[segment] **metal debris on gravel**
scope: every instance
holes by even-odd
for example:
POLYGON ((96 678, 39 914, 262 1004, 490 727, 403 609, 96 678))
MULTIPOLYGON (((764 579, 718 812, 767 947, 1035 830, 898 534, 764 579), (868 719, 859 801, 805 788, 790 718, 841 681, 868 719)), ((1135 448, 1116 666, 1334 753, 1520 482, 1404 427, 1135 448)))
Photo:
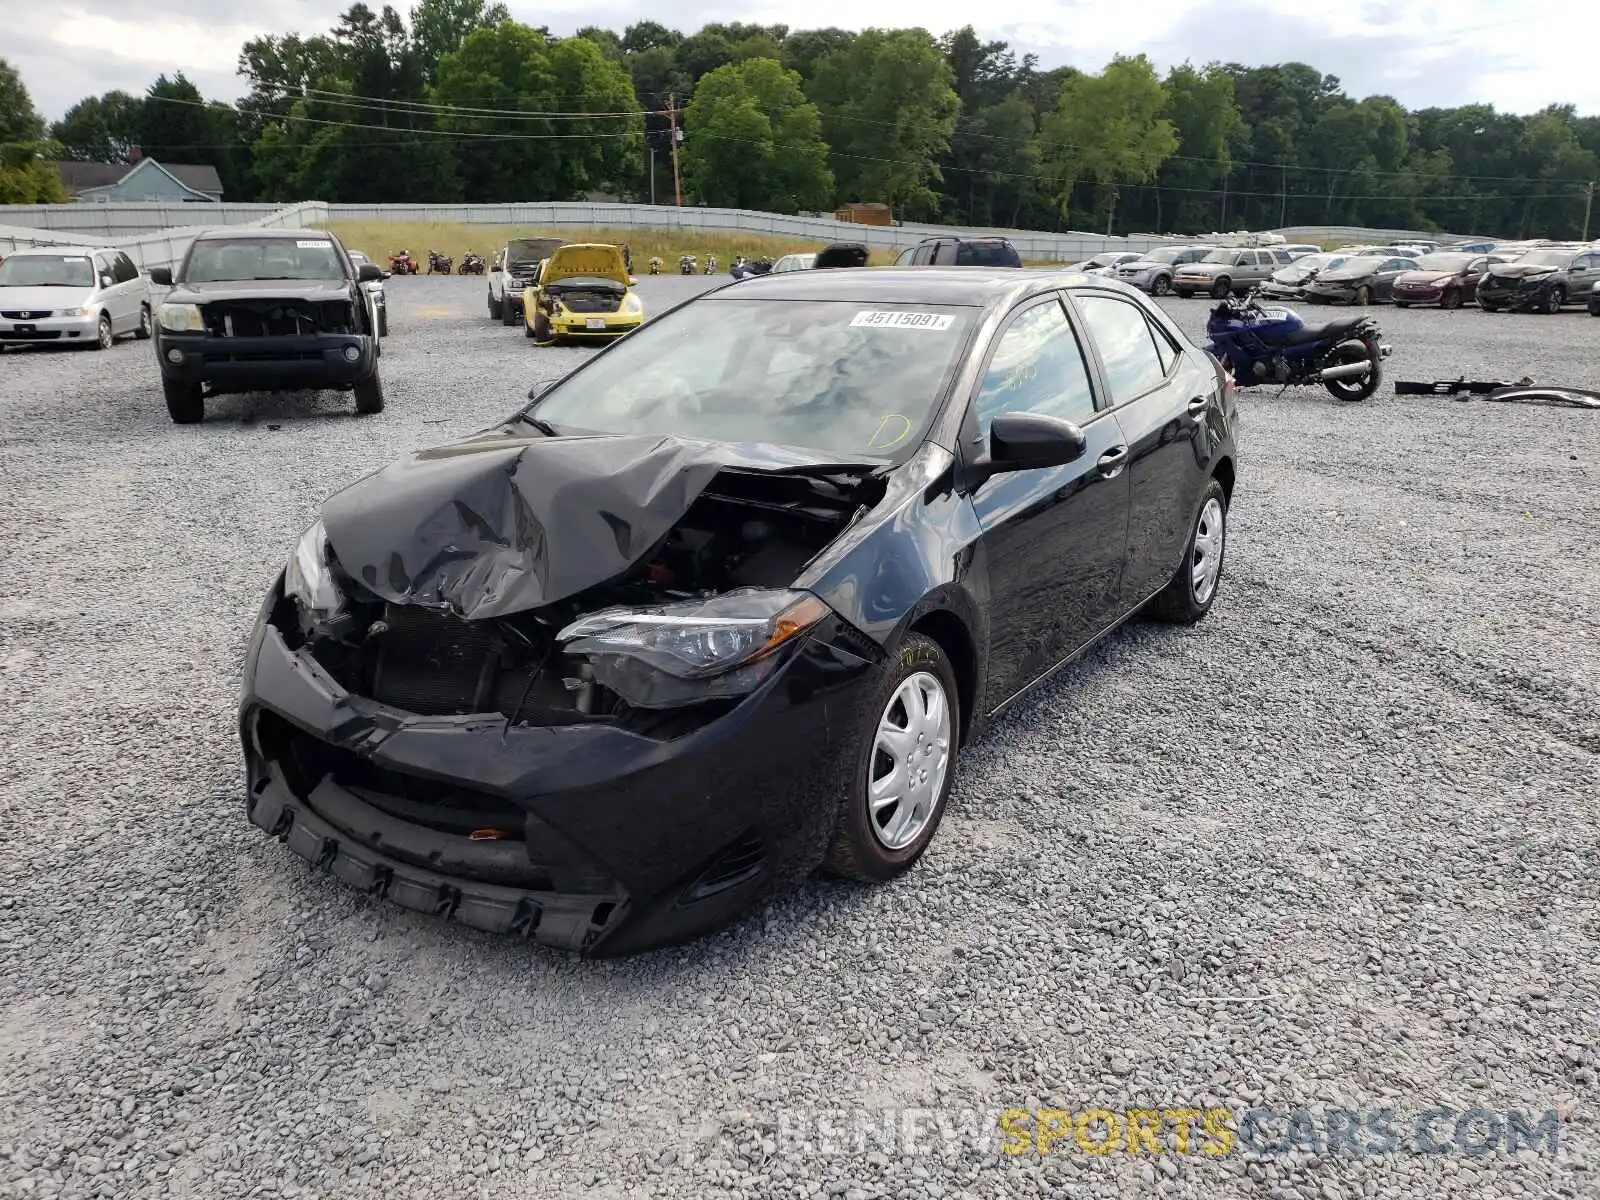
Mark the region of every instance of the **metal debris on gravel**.
MULTIPOLYGON (((197 428, 169 423, 148 344, 124 341, 106 353, 10 352, 0 363, 0 1197, 939 1196, 1442 1197, 1593 1195, 1600 1050, 1600 537, 1600 428, 1590 412, 1380 395, 1349 407, 1314 389, 1246 393, 1236 517, 1218 606, 1195 630, 1130 625, 1014 714, 965 756, 945 824, 921 868, 880 889, 814 880, 713 939, 634 960, 585 963, 418 917, 317 875, 245 821, 233 714, 238 664, 264 589, 327 494, 404 450, 485 427, 589 351, 540 348, 486 317, 481 279, 393 279, 383 415, 358 419, 348 396, 223 398, 197 428), (1186 1105, 1558 1110, 1562 1154, 1223 1155, 926 1153, 806 1154, 778 1142, 784 1115, 822 1110, 1175 1107, 1186 1105)), ((1380 309, 1395 378, 1515 378, 1600 387, 1593 318, 1380 309)), ((661 278, 639 284, 654 311, 717 280, 661 278)), ((1169 310, 1198 334, 1207 305, 1172 301, 1169 310)))

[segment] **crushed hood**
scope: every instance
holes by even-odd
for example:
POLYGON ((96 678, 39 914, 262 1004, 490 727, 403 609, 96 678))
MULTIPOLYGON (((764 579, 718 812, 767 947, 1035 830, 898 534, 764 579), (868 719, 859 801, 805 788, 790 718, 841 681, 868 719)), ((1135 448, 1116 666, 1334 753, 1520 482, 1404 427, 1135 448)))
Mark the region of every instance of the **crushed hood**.
POLYGON ((1492 265, 1487 274, 1500 279, 1522 279, 1554 273, 1564 268, 1552 264, 1512 262, 1492 265))
POLYGON ((549 256, 541 276, 541 284, 550 284, 577 278, 606 279, 625 287, 630 285, 630 275, 620 247, 602 244, 573 244, 562 246, 549 256))
POLYGON ((389 602, 447 609, 469 620, 496 617, 551 604, 619 576, 651 551, 682 517, 717 473, 725 469, 773 472, 819 470, 831 462, 772 445, 719 443, 652 435, 543 437, 494 430, 448 445, 412 453, 335 494, 324 505, 322 517, 328 541, 346 573, 389 602))

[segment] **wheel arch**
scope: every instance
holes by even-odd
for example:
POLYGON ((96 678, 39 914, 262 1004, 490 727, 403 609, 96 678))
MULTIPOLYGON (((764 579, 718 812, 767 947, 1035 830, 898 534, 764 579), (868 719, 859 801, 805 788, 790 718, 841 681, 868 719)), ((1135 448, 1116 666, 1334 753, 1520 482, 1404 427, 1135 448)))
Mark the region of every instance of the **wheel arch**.
POLYGON ((1212 474, 1222 485, 1226 499, 1230 507, 1235 484, 1235 465, 1231 455, 1220 458, 1213 469, 1212 474))
POLYGON ((907 632, 922 634, 938 644, 949 660, 956 678, 960 708, 959 744, 965 745, 973 724, 973 711, 977 703, 978 675, 976 644, 970 631, 960 617, 948 608, 937 608, 924 613, 913 621, 907 632))

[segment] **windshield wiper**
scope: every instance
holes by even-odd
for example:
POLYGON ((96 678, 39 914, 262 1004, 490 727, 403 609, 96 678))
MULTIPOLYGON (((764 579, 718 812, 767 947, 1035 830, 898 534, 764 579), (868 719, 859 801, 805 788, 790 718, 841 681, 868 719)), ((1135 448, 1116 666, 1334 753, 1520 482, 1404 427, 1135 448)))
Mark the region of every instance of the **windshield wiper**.
POLYGON ((553 437, 561 436, 555 426, 544 419, 524 414, 519 418, 522 422, 531 426, 546 436, 553 437))

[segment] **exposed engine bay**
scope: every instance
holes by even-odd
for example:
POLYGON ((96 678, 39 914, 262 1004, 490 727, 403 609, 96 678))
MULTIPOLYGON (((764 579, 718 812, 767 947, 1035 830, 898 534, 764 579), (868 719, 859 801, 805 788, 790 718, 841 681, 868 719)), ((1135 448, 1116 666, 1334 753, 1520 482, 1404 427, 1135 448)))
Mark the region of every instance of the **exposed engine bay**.
POLYGON ((353 307, 348 301, 315 301, 272 299, 259 301, 233 300, 206 304, 202 308, 206 332, 213 337, 238 337, 245 338, 326 334, 355 334, 361 332, 357 324, 353 307))
POLYGON ((602 280, 578 280, 552 283, 544 286, 551 299, 552 306, 582 313, 594 313, 615 312, 620 308, 625 292, 624 287, 602 280))
POLYGON ((472 621, 437 607, 386 601, 331 561, 349 605, 336 620, 316 625, 286 599, 273 620, 294 641, 306 644, 320 663, 349 691, 412 713, 435 716, 498 713, 514 724, 554 725, 593 720, 618 721, 659 735, 694 728, 727 707, 712 702, 694 711, 635 710, 593 678, 586 660, 563 654, 555 634, 578 617, 619 605, 649 606, 710 597, 740 588, 787 588, 812 558, 877 497, 861 479, 726 470, 719 472, 657 544, 621 575, 550 605, 472 621))

